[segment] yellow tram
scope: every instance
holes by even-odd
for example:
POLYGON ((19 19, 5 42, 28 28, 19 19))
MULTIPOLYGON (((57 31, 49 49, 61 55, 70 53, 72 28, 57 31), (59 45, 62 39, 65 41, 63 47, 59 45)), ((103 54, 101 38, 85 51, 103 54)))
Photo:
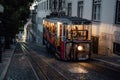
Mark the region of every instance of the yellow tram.
POLYGON ((46 45, 47 49, 51 52, 55 54, 57 57, 58 58, 64 60, 74 60, 72 61, 81 60, 88 60, 90 58, 91 50, 91 40, 92 24, 90 20, 80 18, 76 17, 53 17, 49 18, 44 18, 43 21, 43 44, 46 45))

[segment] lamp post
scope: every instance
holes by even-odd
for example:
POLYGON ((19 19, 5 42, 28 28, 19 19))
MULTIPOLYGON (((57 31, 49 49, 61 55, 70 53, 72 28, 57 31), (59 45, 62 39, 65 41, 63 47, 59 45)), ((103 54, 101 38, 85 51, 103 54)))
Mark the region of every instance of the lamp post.
MULTIPOLYGON (((3 23, 3 18, 2 20, 4 9, 4 8, 0 3, 0 27, 3 23)), ((0 64, 2 61, 2 40, 0 35, 0 64)), ((0 31, 0 33, 1 32, 3 31, 0 31)), ((0 34, 1 36, 1 33, 0 34)))

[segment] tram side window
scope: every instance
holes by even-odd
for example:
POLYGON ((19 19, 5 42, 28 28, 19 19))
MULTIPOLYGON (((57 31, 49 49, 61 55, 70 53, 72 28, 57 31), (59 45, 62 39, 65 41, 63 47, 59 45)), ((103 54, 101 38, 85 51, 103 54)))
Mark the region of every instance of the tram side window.
POLYGON ((51 24, 50 29, 50 33, 53 33, 53 26, 55 25, 51 24))
POLYGON ((70 40, 71 38, 71 29, 69 25, 66 27, 66 38, 70 40))
POLYGON ((61 31, 57 34, 59 34, 58 37, 58 44, 59 48, 58 46, 59 49, 57 49, 61 51, 61 47, 62 41, 61 42, 62 31, 62 27, 63 27, 60 23, 60 27, 59 31, 61 31))
POLYGON ((54 24, 53 27, 53 31, 52 31, 55 36, 56 32, 56 24, 54 24))
POLYGON ((52 23, 49 22, 48 29, 49 32, 52 33, 52 23))
POLYGON ((56 24, 54 23, 52 23, 50 27, 50 31, 52 35, 55 35, 56 33, 56 24))
POLYGON ((60 36, 62 36, 62 25, 60 25, 60 36))
POLYGON ((44 27, 47 31, 49 29, 48 25, 49 27, 49 22, 46 21, 44 25, 44 27))
POLYGON ((49 22, 47 22, 47 24, 46 29, 49 30, 49 22))

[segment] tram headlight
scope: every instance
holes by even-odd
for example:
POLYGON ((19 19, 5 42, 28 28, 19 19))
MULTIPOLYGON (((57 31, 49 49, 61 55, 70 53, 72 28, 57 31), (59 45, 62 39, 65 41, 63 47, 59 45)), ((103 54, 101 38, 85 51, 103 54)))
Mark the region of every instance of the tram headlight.
POLYGON ((77 46, 77 50, 80 51, 89 51, 90 47, 89 44, 81 44, 77 46))
POLYGON ((83 49, 83 46, 79 45, 81 46, 78 46, 78 51, 83 51, 84 47, 83 49))

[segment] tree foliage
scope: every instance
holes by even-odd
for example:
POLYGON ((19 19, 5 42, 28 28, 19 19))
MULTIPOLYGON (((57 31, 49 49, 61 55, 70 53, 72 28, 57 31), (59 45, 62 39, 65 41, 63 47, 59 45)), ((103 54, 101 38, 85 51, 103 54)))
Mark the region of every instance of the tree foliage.
POLYGON ((5 30, 3 33, 4 33, 5 39, 5 46, 6 48, 10 48, 10 42, 13 37, 15 37, 15 34, 18 33, 20 27, 24 27, 22 26, 26 23, 28 16, 29 18, 30 13, 29 8, 31 4, 34 0, 0 0, 0 4, 2 4, 4 8, 3 21, 3 26, 5 30))
POLYGON ((14 36, 18 31, 19 27, 21 27, 26 23, 28 16, 29 18, 30 13, 29 8, 31 4, 34 0, 0 0, 0 5, 1 3, 4 7, 4 26, 7 34, 11 35, 9 36, 14 36))

